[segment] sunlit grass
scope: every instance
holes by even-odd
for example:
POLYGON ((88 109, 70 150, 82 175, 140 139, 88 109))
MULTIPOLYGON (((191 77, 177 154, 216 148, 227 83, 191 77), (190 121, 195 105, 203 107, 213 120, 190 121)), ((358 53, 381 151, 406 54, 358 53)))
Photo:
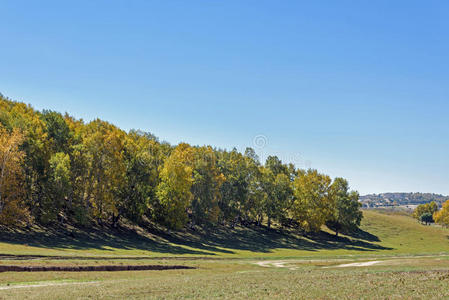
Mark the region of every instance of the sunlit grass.
POLYGON ((0 298, 21 299, 25 298, 48 299, 76 299, 83 298, 106 299, 156 299, 160 298, 169 299, 189 298, 200 299, 222 298, 229 299, 302 299, 306 298, 343 299, 365 298, 374 299, 384 298, 419 299, 424 297, 440 299, 449 297, 448 285, 449 281, 449 261, 441 262, 437 256, 433 258, 397 259, 386 260, 384 265, 359 268, 323 268, 323 266, 336 266, 342 262, 337 260, 302 262, 292 263, 297 269, 269 267, 261 267, 248 260, 240 260, 188 261, 187 264, 198 267, 196 270, 113 272, 91 272, 71 273, 67 272, 45 273, 8 273, 0 274, 0 287, 10 284, 10 289, 0 290, 0 298), (42 286, 13 288, 18 285, 35 284, 42 286))
POLYGON ((105 256, 109 257, 120 256, 167 257, 180 256, 231 257, 246 258, 257 257, 261 258, 268 257, 318 257, 354 255, 358 256, 389 255, 408 255, 449 253, 449 230, 441 227, 421 225, 409 216, 380 213, 375 211, 364 211, 364 218, 361 228, 361 235, 346 236, 335 238, 332 232, 324 232, 318 235, 305 237, 292 231, 281 233, 275 230, 238 228, 231 232, 227 229, 205 233, 174 233, 162 236, 147 234, 138 235, 134 233, 115 236, 96 236, 92 237, 87 234, 79 235, 73 242, 66 237, 62 240, 57 236, 37 234, 29 237, 25 236, 15 240, 14 236, 0 237, 0 254, 27 255, 96 256, 105 256))
MULTIPOLYGON (((203 234, 182 233, 142 239, 131 235, 127 241, 122 235, 106 242, 108 247, 104 249, 100 239, 96 244, 90 238, 84 242, 90 247, 83 247, 83 240, 78 240, 75 249, 56 242, 52 248, 24 246, 4 240, 0 245, 2 254, 7 249, 14 254, 79 256, 65 259, 45 257, 31 259, 14 257, 0 260, 1 264, 72 266, 77 265, 170 264, 193 266, 194 270, 100 272, 12 272, 0 273, 0 298, 21 299, 27 298, 44 299, 78 299, 83 298, 106 299, 177 299, 181 298, 204 299, 222 298, 227 299, 357 299, 361 298, 376 299, 444 299, 449 297, 449 230, 435 226, 424 226, 407 216, 365 211, 361 231, 351 236, 336 238, 330 233, 306 237, 289 233, 283 235, 275 231, 236 229, 234 241, 231 235, 220 231, 203 234), (377 261, 373 266, 344 267, 340 265, 377 261), (135 247, 131 247, 133 240, 137 243, 135 247), (121 240, 127 247, 120 247, 121 240), (158 241, 151 245, 153 239, 158 241), (172 256, 179 258, 163 258, 172 256)), ((35 241, 32 243, 46 245, 45 241, 35 241)))

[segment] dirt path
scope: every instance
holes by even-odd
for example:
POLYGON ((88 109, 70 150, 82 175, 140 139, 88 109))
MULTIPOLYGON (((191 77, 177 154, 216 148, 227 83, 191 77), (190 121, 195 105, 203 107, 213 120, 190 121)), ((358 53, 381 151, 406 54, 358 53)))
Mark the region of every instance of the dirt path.
MULTIPOLYGON (((263 260, 265 261, 259 261, 254 263, 257 265, 263 267, 286 268, 287 268, 291 270, 295 270, 299 267, 295 267, 294 264, 299 262, 303 262, 305 261, 291 260, 263 260)), ((386 261, 379 261, 375 261, 357 262, 341 264, 339 265, 325 266, 322 268, 336 268, 357 267, 366 267, 371 266, 385 262, 386 261)), ((322 260, 310 260, 309 263, 316 262, 328 262, 330 261, 322 260)))
POLYGON ((56 286, 75 285, 91 284, 100 283, 97 281, 92 281, 88 282, 67 282, 59 283, 55 282, 51 283, 33 284, 27 285, 16 285, 4 286, 0 286, 0 290, 20 289, 21 288, 30 288, 43 287, 56 286))
MULTIPOLYGON (((363 267, 375 265, 380 263, 383 261, 367 261, 369 262, 352 263, 338 265, 336 266, 331 266, 334 267, 340 268, 351 267, 363 267)), ((331 267, 326 267, 329 268, 331 267)))
POLYGON ((187 269, 195 269, 195 267, 186 266, 180 265, 108 265, 86 266, 30 266, 8 265, 0 265, 0 272, 88 272, 95 271, 93 272, 104 271, 131 271, 154 270, 164 270, 187 269))
POLYGON ((284 268, 288 268, 291 270, 295 270, 298 268, 296 267, 295 267, 287 265, 287 264, 295 262, 295 261, 292 260, 288 261, 283 261, 278 260, 274 261, 261 261, 254 263, 262 267, 269 267, 284 268))

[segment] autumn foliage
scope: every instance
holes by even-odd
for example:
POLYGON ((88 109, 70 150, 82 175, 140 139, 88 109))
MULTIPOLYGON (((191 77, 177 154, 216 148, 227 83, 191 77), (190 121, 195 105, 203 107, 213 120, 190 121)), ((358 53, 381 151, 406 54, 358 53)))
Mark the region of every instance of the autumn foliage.
POLYGON ((446 227, 448 227, 449 225, 449 200, 445 201, 447 202, 444 202, 441 209, 433 214, 433 218, 435 222, 446 227))
POLYGON ((4 127, 0 125, 0 224, 11 224, 28 219, 28 214, 26 208, 24 208, 24 203, 26 192, 23 185, 24 177, 24 170, 22 169, 25 153, 18 148, 23 142, 23 136, 19 129, 8 132, 4 127))
POLYGON ((301 170, 290 164, 285 164, 275 156, 269 156, 262 165, 254 150, 248 147, 244 153, 217 149, 207 146, 194 146, 184 143, 174 146, 161 142, 152 134, 135 130, 126 132, 107 122, 97 119, 87 123, 70 116, 51 111, 37 111, 28 105, 0 97, 0 223, 9 224, 34 221, 42 224, 67 223, 86 226, 92 223, 117 226, 122 218, 138 224, 145 220, 176 229, 185 227, 244 224, 296 226, 306 231, 318 231, 325 223, 337 231, 358 227, 362 216, 357 192, 350 192, 347 181, 341 178, 333 179, 315 170, 301 170))

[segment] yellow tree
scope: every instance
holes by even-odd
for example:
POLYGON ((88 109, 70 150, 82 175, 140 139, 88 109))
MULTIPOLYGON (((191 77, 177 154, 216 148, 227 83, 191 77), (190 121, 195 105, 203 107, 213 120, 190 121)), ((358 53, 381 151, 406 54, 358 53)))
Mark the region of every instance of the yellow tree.
POLYGON ((309 170, 306 172, 300 173, 293 183, 294 191, 294 200, 292 208, 293 216, 306 231, 319 231, 321 227, 329 219, 332 214, 332 209, 334 206, 332 202, 332 197, 330 197, 329 192, 331 181, 330 177, 319 173, 315 170, 309 170))
POLYGON ((160 171, 160 181, 156 193, 159 200, 160 208, 159 216, 162 222, 169 227, 179 229, 187 223, 187 208, 191 205, 192 197, 191 189, 193 182, 192 174, 193 168, 194 149, 187 144, 181 142, 173 151, 170 156, 166 158, 163 166, 160 171))
POLYGON ((435 222, 444 226, 449 226, 449 200, 445 201, 447 202, 444 202, 441 209, 433 214, 433 218, 435 222))
POLYGON ((432 215, 436 212, 438 211, 438 206, 433 200, 432 202, 424 204, 418 205, 415 209, 413 213, 413 217, 419 220, 422 215, 427 213, 428 214, 432 215))
POLYGON ((23 140, 23 136, 17 128, 10 133, 0 124, 0 223, 7 224, 12 224, 25 219, 29 215, 23 205, 23 198, 25 194, 23 183, 24 178, 24 174, 22 169, 22 165, 25 153, 19 149, 19 147, 23 140))
POLYGON ((86 157, 88 166, 88 188, 89 200, 93 215, 99 222, 111 216, 114 224, 118 214, 115 200, 125 181, 124 179, 126 167, 124 163, 123 155, 124 147, 124 132, 109 123, 100 120, 96 120, 87 124, 83 139, 84 149, 87 153, 86 157))

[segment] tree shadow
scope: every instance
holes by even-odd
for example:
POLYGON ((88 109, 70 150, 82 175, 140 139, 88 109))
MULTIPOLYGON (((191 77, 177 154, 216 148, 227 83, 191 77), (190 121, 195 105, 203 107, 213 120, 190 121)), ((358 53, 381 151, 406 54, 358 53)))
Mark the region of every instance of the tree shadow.
POLYGON ((371 242, 380 241, 377 237, 366 232, 362 235, 364 231, 360 230, 359 235, 364 238, 359 239, 353 237, 337 236, 323 231, 305 236, 294 230, 286 230, 268 229, 264 227, 253 226, 255 227, 237 227, 233 229, 223 227, 200 230, 188 233, 177 233, 171 234, 157 233, 172 243, 186 246, 198 249, 212 251, 220 250, 220 252, 227 253, 223 248, 235 250, 245 250, 255 252, 269 253, 277 249, 288 249, 297 250, 316 251, 324 249, 341 249, 363 251, 391 250, 392 248, 385 247, 371 242), (369 238, 373 240, 366 240, 369 238))
POLYGON ((370 233, 359 228, 355 229, 354 229, 344 234, 353 238, 354 238, 371 242, 380 242, 380 240, 377 236, 370 233))
POLYGON ((304 235, 294 229, 277 229, 255 226, 230 228, 226 227, 215 227, 186 231, 172 232, 160 227, 151 227, 145 226, 147 230, 124 227, 117 229, 100 227, 81 230, 68 230, 64 228, 50 228, 35 230, 9 230, 0 232, 0 242, 11 244, 24 244, 35 247, 54 249, 95 250, 112 251, 116 249, 127 250, 139 250, 176 255, 198 255, 211 257, 219 253, 226 254, 232 254, 239 250, 244 250, 254 252, 269 253, 277 249, 286 249, 311 251, 345 249, 345 250, 370 251, 391 250, 392 248, 384 247, 374 242, 381 242, 378 237, 360 229, 352 232, 345 236, 336 236, 324 231, 304 235))
POLYGON ((34 229, 30 230, 2 230, 0 234, 0 242, 11 244, 24 245, 43 248, 68 250, 66 249, 81 250, 93 250, 114 251, 114 249, 129 250, 141 250, 162 253, 181 255, 189 254, 192 255, 215 255, 212 253, 192 249, 188 249, 179 245, 174 245, 156 236, 152 237, 139 233, 134 230, 128 228, 112 229, 108 228, 107 230, 99 228, 86 230, 68 230, 64 228, 39 228, 39 230, 34 229))

